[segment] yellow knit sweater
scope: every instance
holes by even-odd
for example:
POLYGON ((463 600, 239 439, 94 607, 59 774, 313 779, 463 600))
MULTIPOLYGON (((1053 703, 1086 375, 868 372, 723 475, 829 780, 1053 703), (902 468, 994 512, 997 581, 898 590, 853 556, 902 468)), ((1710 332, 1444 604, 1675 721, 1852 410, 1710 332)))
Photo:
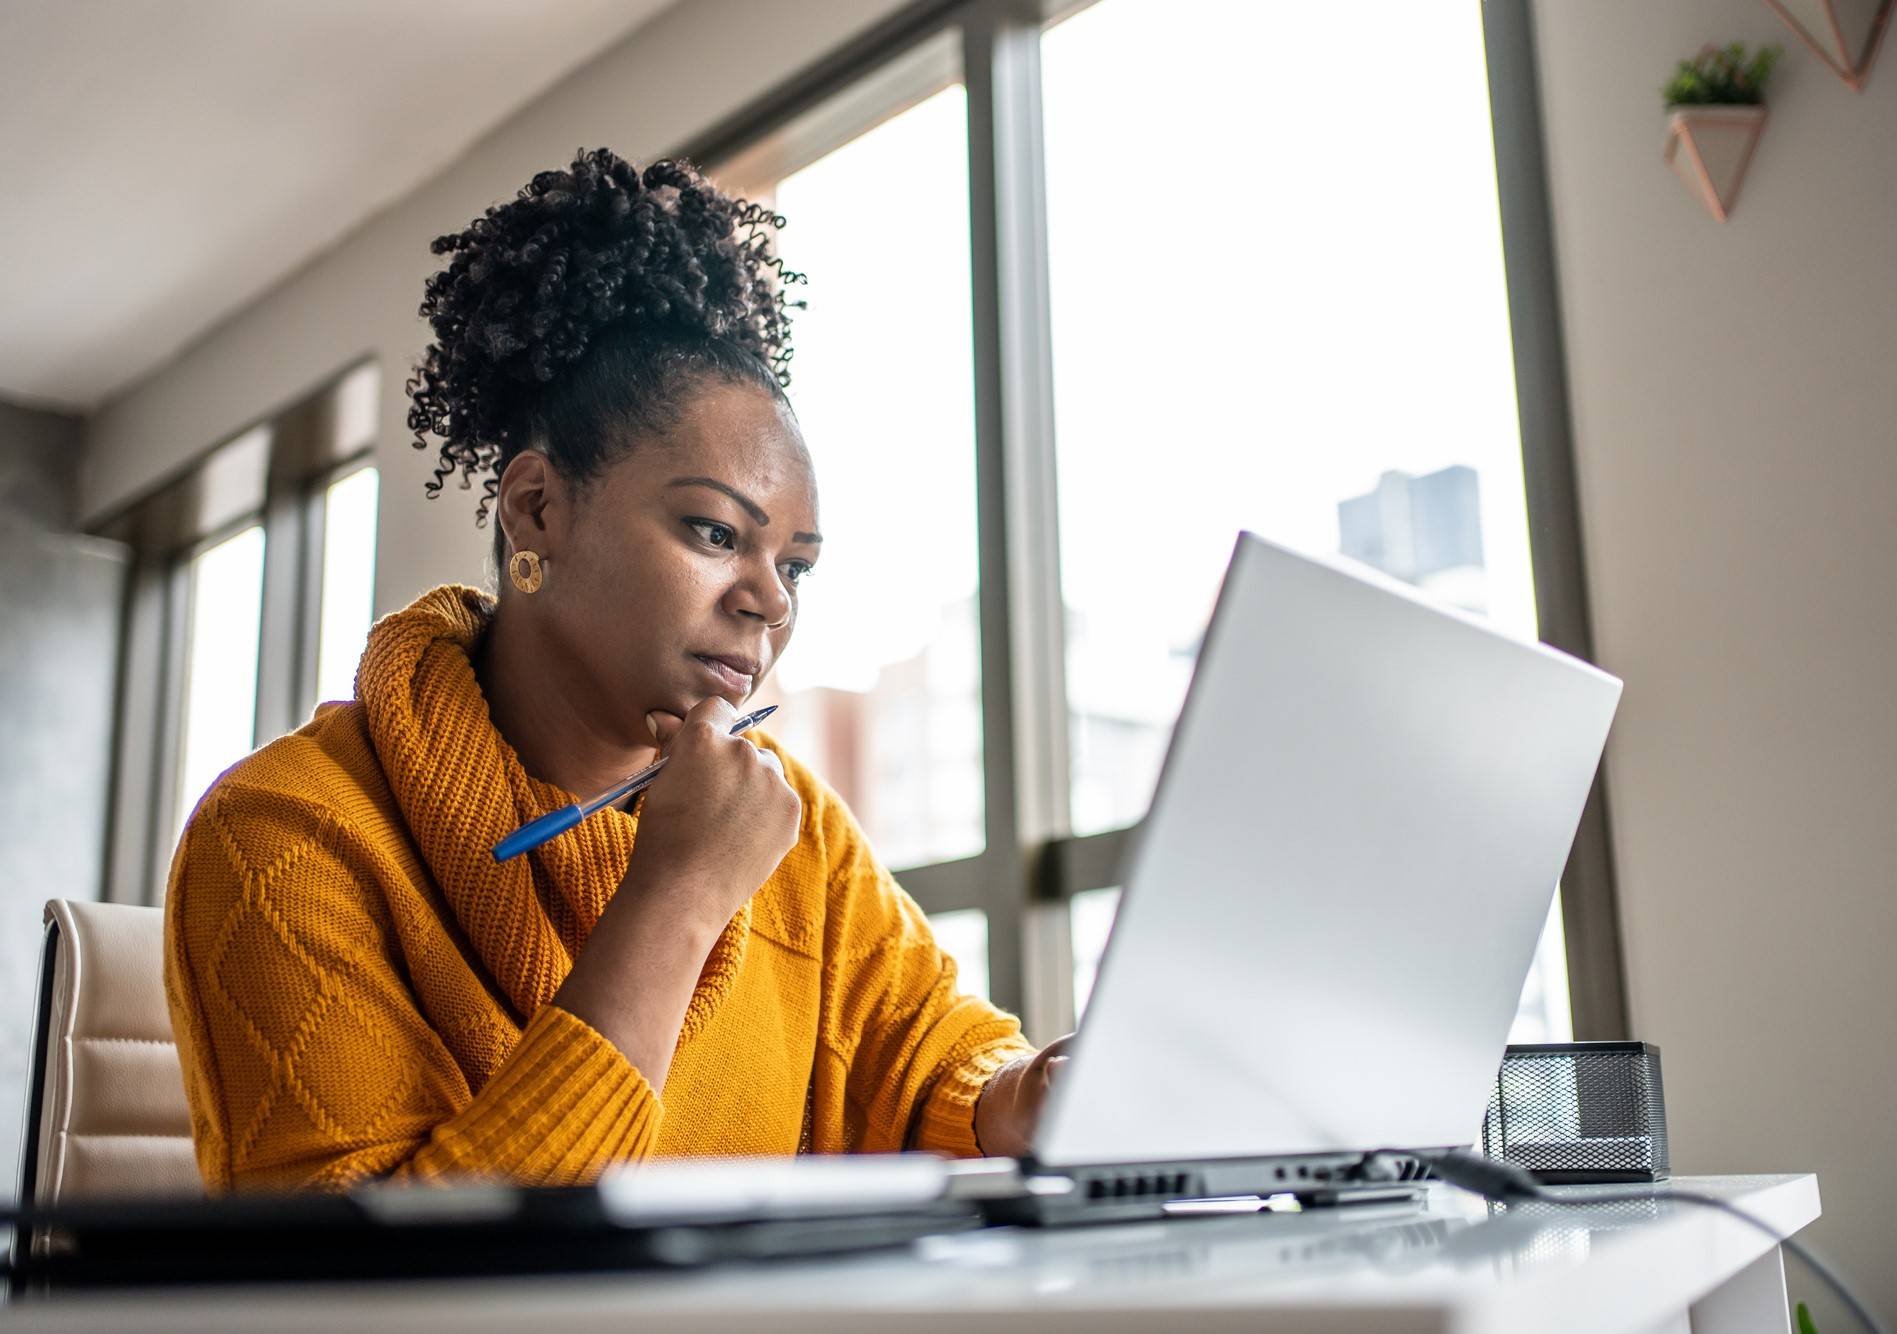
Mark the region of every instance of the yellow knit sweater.
POLYGON ((531 1184, 585 1183, 610 1163, 655 1156, 932 1149, 974 1154, 973 1105, 987 1077, 1029 1048, 1013 1018, 956 990, 954 965, 935 944, 924 916, 875 859, 843 801, 765 736, 804 803, 799 843, 724 931, 701 971, 661 1100, 638 1071, 590 1025, 549 1003, 623 875, 636 838, 637 816, 608 810, 534 852, 497 866, 488 849, 512 828, 576 798, 530 776, 492 724, 469 658, 492 610, 478 591, 447 586, 377 624, 361 662, 356 702, 323 707, 306 727, 263 748, 225 774, 197 807, 173 860, 166 909, 166 985, 203 1175, 210 1187, 341 1187, 368 1177, 494 1176, 531 1184))

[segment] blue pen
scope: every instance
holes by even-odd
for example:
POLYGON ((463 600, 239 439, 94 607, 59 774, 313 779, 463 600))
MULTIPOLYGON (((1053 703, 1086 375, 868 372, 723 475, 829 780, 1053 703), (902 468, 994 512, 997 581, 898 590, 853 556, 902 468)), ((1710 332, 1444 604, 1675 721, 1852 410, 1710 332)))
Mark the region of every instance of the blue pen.
MULTIPOLYGON (((652 782, 665 766, 666 756, 589 800, 555 810, 515 830, 494 846, 491 853, 497 862, 504 861, 539 846, 577 825, 594 812, 623 798, 641 791, 652 782)), ((740 735, 770 716, 779 706, 770 705, 736 719, 730 730, 732 736, 740 735)))

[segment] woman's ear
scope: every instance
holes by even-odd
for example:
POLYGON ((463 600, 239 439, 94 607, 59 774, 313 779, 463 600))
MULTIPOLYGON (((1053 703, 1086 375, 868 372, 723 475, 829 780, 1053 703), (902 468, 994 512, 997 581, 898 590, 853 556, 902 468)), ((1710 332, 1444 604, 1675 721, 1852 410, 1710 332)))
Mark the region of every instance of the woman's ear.
POLYGON ((496 513, 510 551, 532 550, 546 558, 557 554, 566 507, 564 481, 543 453, 528 448, 513 457, 499 479, 496 513))

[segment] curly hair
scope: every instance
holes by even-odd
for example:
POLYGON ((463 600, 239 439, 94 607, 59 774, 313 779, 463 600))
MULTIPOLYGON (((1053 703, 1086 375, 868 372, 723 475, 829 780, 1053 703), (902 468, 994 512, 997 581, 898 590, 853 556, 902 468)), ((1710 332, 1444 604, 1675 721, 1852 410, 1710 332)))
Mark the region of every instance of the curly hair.
POLYGON ((531 444, 574 480, 585 482, 639 437, 669 429, 683 410, 684 391, 702 376, 759 384, 784 401, 792 355, 789 311, 806 305, 784 295, 805 276, 784 267, 770 240, 786 219, 759 205, 723 194, 685 159, 661 159, 640 170, 606 149, 580 150, 568 170, 541 172, 515 198, 491 207, 464 230, 434 239, 431 253, 452 255, 447 267, 428 278, 420 310, 436 336, 406 386, 412 401, 407 420, 417 449, 428 449, 427 433, 439 436, 439 459, 425 490, 432 500, 457 471, 464 491, 485 472, 476 525, 484 526, 507 462, 531 444))

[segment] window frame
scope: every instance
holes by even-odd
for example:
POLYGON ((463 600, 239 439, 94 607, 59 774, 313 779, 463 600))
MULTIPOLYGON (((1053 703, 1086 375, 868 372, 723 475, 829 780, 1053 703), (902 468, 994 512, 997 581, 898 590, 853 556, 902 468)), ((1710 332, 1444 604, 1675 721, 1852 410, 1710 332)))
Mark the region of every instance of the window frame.
MULTIPOLYGON (((1540 641, 1592 663, 1595 653, 1576 476, 1573 423, 1546 163, 1532 11, 1528 0, 1482 0, 1504 266, 1540 641)), ((1596 773, 1560 885, 1573 1033, 1577 1040, 1626 1040, 1631 1034, 1605 764, 1596 773)))
MULTIPOLYGON (((1067 900, 1080 891, 1119 885, 1138 827, 1076 837, 1070 832, 1064 631, 1060 581, 1040 64, 1042 31, 1092 0, 925 0, 904 8, 676 150, 711 167, 739 158, 819 105, 875 85, 876 75, 925 43, 959 30, 969 118, 970 197, 986 847, 980 856, 899 871, 900 882, 927 912, 980 908, 987 912, 993 999, 1020 1012, 1030 1035, 1044 1040, 1074 1024, 1067 900)), ((1584 658, 1593 656, 1542 134, 1528 0, 1483 0, 1483 24, 1534 581, 1542 641, 1584 658)), ((1605 780, 1597 776, 1562 882, 1571 1007, 1578 1039, 1620 1039, 1628 1029, 1605 780)), ((858 134, 891 111, 866 104, 858 134)))
POLYGON ((293 730, 307 720, 315 702, 326 490, 332 481, 374 461, 374 410, 380 390, 378 362, 361 358, 303 399, 213 447, 144 498, 107 519, 98 531, 129 545, 133 560, 122 607, 114 771, 108 824, 107 901, 160 906, 172 856, 192 592, 191 562, 204 550, 254 524, 263 527, 264 557, 253 745, 293 730))

